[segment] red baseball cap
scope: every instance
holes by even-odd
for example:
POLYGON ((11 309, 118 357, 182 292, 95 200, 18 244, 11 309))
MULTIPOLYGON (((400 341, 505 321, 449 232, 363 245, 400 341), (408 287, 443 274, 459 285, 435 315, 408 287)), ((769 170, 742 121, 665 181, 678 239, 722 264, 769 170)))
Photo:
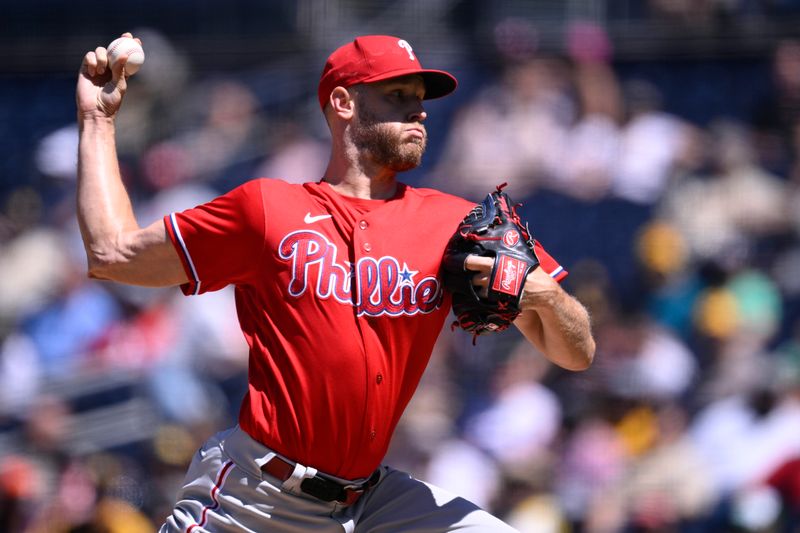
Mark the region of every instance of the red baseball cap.
POLYGON ((428 69, 423 69, 411 46, 406 40, 386 35, 359 36, 351 43, 345 44, 332 53, 327 60, 319 82, 318 95, 320 104, 323 110, 334 87, 341 86, 346 88, 356 84, 372 82, 413 74, 418 74, 422 76, 426 86, 425 99, 441 97, 453 92, 458 84, 456 78, 445 71, 428 69))

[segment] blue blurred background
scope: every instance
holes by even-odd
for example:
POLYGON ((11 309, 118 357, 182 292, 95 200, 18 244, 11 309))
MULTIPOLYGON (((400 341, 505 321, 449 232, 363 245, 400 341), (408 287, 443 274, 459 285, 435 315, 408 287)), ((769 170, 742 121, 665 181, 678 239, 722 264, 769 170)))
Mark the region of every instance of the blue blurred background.
POLYGON ((150 290, 88 280, 75 215, 75 77, 83 54, 129 30, 143 39, 147 61, 131 82, 118 122, 117 140, 123 176, 143 225, 169 212, 195 206, 255 176, 279 177, 294 182, 318 180, 327 161, 329 136, 314 96, 319 73, 329 52, 360 34, 394 34, 409 40, 425 66, 453 71, 461 83, 453 96, 428 103, 429 150, 423 166, 404 177, 411 185, 435 187, 476 201, 503 181, 538 239, 571 272, 564 285, 590 309, 599 350, 593 367, 584 373, 567 373, 550 365, 514 332, 479 339, 445 329, 422 384, 398 429, 387 461, 472 499, 525 532, 800 532, 800 2, 793 0, 460 0, 140 1, 107 7, 94 1, 0 2, 0 451, 0 532, 141 532, 155 530, 168 514, 192 453, 209 435, 234 423, 246 383, 246 353, 229 290, 187 299, 176 290, 150 290))

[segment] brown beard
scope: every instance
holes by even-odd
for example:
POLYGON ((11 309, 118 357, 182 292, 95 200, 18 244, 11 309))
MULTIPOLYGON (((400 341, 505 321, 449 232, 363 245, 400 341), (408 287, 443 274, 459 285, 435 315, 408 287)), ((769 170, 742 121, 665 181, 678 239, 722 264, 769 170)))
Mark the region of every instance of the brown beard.
POLYGON ((426 138, 417 139, 413 142, 405 142, 401 140, 401 134, 391 129, 389 125, 378 120, 377 116, 368 109, 364 108, 362 98, 360 108, 353 123, 352 132, 352 139, 356 147, 362 152, 366 152, 375 163, 396 172, 401 172, 413 169, 420 165, 426 146, 426 138))

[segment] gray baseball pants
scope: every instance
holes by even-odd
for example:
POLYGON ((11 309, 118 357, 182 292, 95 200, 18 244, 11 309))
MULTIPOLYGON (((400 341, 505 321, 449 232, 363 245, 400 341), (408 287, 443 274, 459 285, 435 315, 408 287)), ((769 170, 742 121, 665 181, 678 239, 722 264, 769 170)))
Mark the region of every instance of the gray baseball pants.
POLYGON ((160 533, 253 532, 304 533, 398 533, 407 532, 434 533, 456 531, 463 532, 512 533, 516 531, 469 501, 436 487, 413 478, 409 474, 384 466, 378 483, 370 488, 351 506, 319 500, 300 491, 299 487, 305 468, 299 465, 292 476, 284 482, 262 472, 261 466, 274 457, 275 453, 254 440, 236 426, 211 437, 196 454, 190 466, 172 514, 161 527, 160 533))

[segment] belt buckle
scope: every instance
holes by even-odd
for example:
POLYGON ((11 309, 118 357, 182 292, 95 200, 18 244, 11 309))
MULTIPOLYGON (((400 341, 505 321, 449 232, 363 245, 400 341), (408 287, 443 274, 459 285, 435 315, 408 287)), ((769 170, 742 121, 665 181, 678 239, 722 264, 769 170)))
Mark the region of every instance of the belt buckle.
POLYGON ((376 470, 368 479, 363 482, 356 484, 341 485, 336 482, 317 475, 302 480, 300 487, 303 492, 323 501, 329 502, 336 501, 348 505, 352 505, 359 499, 366 489, 375 485, 380 478, 380 471, 376 470))
POLYGON ((346 490, 342 486, 315 475, 314 477, 303 479, 300 485, 301 489, 308 494, 326 502, 336 501, 343 502, 347 499, 346 490))

